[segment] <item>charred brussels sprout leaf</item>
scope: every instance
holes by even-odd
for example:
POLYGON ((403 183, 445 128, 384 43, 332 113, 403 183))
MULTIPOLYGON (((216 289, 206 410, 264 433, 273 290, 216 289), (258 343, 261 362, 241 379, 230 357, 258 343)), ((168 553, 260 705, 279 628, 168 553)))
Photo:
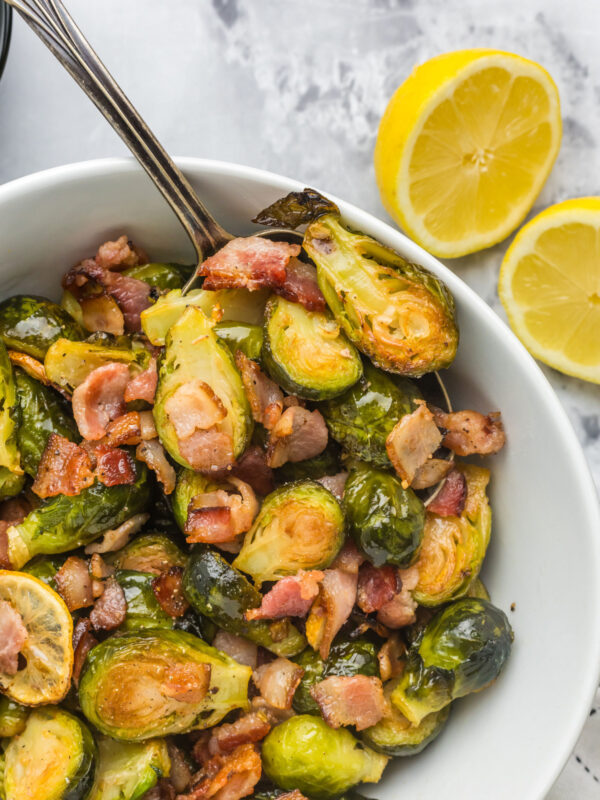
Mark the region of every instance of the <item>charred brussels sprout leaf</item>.
POLYGON ((11 740, 6 749, 4 788, 7 800, 85 800, 93 780, 96 755, 96 746, 86 725, 70 713, 55 707, 48 706, 32 711, 22 732, 11 740))
POLYGON ((230 351, 216 336, 206 315, 198 307, 190 306, 176 323, 171 327, 167 336, 165 350, 160 360, 158 384, 153 412, 157 429, 162 443, 174 460, 188 468, 193 467, 182 454, 175 428, 167 413, 165 405, 178 389, 195 381, 201 381, 209 387, 223 407, 227 415, 216 425, 218 431, 231 436, 234 458, 240 456, 249 442, 252 432, 252 417, 240 375, 237 371, 230 351))
POLYGON ((320 404, 319 409, 324 417, 331 436, 353 457, 385 467, 392 467, 385 448, 386 438, 401 417, 413 411, 416 407, 415 400, 422 398, 417 386, 406 379, 393 379, 365 361, 363 377, 348 391, 340 397, 320 404))
POLYGON ((170 771, 170 762, 166 742, 162 739, 152 739, 142 742, 118 742, 103 736, 98 736, 98 762, 93 786, 86 800, 141 800, 144 794, 154 787, 160 777, 168 776, 170 771))
POLYGON ((477 577, 483 562, 490 538, 491 528, 491 511, 486 493, 486 489, 489 479, 489 470, 469 464, 460 464, 456 467, 464 474, 467 484, 467 496, 464 509, 460 517, 441 517, 428 512, 426 518, 423 541, 418 560, 419 581, 413 593, 415 600, 421 605, 436 606, 467 593, 473 579, 477 577))
POLYGON ((172 540, 162 533, 148 532, 140 535, 120 550, 104 557, 106 561, 120 570, 129 571, 147 572, 156 575, 174 566, 185 566, 187 557, 172 540))
POLYGON ((71 441, 78 441, 79 437, 75 423, 65 403, 60 395, 17 368, 14 373, 20 414, 20 420, 17 435, 17 441, 23 469, 32 477, 36 475, 38 466, 50 435, 56 433, 71 441))
POLYGON ((10 738, 19 734, 25 729, 26 721, 29 713, 29 709, 22 705, 11 700, 4 695, 0 695, 0 739, 6 738, 10 738))
POLYGON ((487 601, 475 598, 462 598, 447 606, 433 617, 409 650, 406 668, 391 696, 392 704, 411 722, 417 726, 429 714, 439 711, 453 700, 484 688, 496 679, 510 654, 513 634, 505 614, 487 601))
POLYGON ((331 310, 350 340, 378 366, 388 371, 415 377, 449 366, 456 354, 458 339, 453 298, 443 283, 424 268, 408 262, 395 252, 365 234, 350 232, 335 215, 329 214, 310 224, 304 236, 304 248, 317 267, 319 286, 331 310))
POLYGON ((263 767, 266 774, 274 783, 284 789, 299 789, 303 794, 319 800, 338 797, 358 783, 379 781, 388 760, 386 756, 375 752, 361 743, 348 731, 341 728, 337 730, 331 728, 320 718, 309 715, 299 715, 291 718, 274 728, 264 740, 262 750, 263 767))
POLYGON ((132 374, 144 370, 149 364, 150 354, 144 347, 124 336, 116 337, 96 336, 87 341, 72 341, 62 338, 57 340, 49 347, 44 360, 46 375, 51 382, 72 392, 94 369, 112 362, 124 363, 128 365, 132 374))
POLYGON ((193 266, 171 263, 160 263, 156 262, 130 267, 124 270, 122 274, 143 281, 149 285, 162 291, 166 291, 176 289, 181 289, 194 270, 193 266))
POLYGON ((411 723, 392 705, 390 715, 385 717, 374 726, 362 731, 361 738, 371 747, 375 750, 391 757, 404 757, 418 754, 440 734, 445 725, 449 715, 451 706, 447 705, 442 709, 425 716, 420 723, 415 725, 411 723))
POLYGON ((124 741, 140 741, 155 737, 212 727, 233 709, 248 707, 247 692, 251 669, 238 663, 191 634, 180 631, 148 630, 109 638, 89 652, 80 681, 79 697, 82 710, 89 721, 105 735, 124 741))
POLYGON ((220 554, 206 549, 192 553, 184 573, 183 584, 185 596, 196 612, 208 618, 225 631, 243 636, 261 646, 280 656, 294 656, 301 652, 306 645, 306 640, 298 630, 286 619, 270 623, 264 620, 245 621, 244 611, 260 606, 262 599, 260 592, 236 569, 229 564, 220 554))
POLYGON ((343 504, 346 516, 347 529, 357 545, 374 565, 392 564, 406 567, 412 562, 421 544, 425 519, 425 510, 422 502, 410 488, 404 489, 401 483, 393 474, 358 463, 351 469, 345 488, 343 504))
POLYGON ((319 217, 328 214, 339 215, 339 210, 335 204, 316 191, 306 187, 302 192, 292 192, 272 204, 260 212, 252 221, 256 223, 270 227, 279 227, 295 229, 315 220, 319 217))
POLYGON ((258 360, 260 356, 263 343, 263 330, 261 326, 242 322, 219 322, 214 326, 214 330, 219 339, 226 344, 234 357, 237 350, 239 350, 245 354, 249 359, 258 360))
POLYGON ((286 392, 311 400, 323 400, 338 396, 355 384, 362 374, 362 364, 359 354, 346 338, 329 312, 308 311, 301 304, 275 297, 268 302, 265 312, 264 341, 262 359, 270 375, 286 392))
POLYGON ((339 473, 343 468, 340 463, 340 448, 336 441, 330 438, 324 451, 312 458, 297 462, 288 462, 275 470, 275 480, 279 484, 308 479, 316 480, 322 477, 339 473))
POLYGON ((65 552, 87 544, 97 538, 107 530, 115 528, 134 515, 144 511, 149 501, 150 492, 145 465, 135 461, 136 479, 133 484, 107 487, 97 482, 74 497, 59 495, 50 499, 44 504, 29 513, 21 524, 8 528, 9 558, 14 569, 19 569, 34 556, 40 554, 50 555, 65 552))
POLYGON ((156 576, 152 574, 129 570, 116 570, 115 578, 123 590, 127 605, 127 611, 125 620, 119 630, 134 631, 155 628, 174 629, 174 620, 162 608, 158 602, 152 588, 152 582, 156 576))
POLYGON ((341 548, 344 538, 344 517, 339 503, 329 491, 315 481, 305 480, 278 488, 266 498, 252 527, 245 536, 241 551, 233 563, 235 567, 251 575, 257 584, 296 574, 299 569, 309 570, 327 568, 341 548))
POLYGON ((476 578, 469 583, 468 591, 465 596, 470 597, 487 600, 490 601, 490 595, 483 581, 479 578, 476 578))
POLYGON ((293 706, 296 712, 300 714, 321 714, 319 707, 310 694, 310 689, 314 684, 331 676, 348 676, 363 675, 377 677, 379 673, 377 654, 377 649, 373 643, 363 637, 350 641, 339 641, 333 644, 328 657, 324 662, 313 648, 308 648, 294 660, 305 670, 303 677, 294 695, 293 706))
POLYGON ((9 298, 0 303, 0 336, 8 349, 26 353, 39 360, 43 360, 48 348, 60 338, 76 341, 85 338, 85 332, 70 314, 58 305, 43 297, 18 295, 9 298))
POLYGON ((13 370, 4 344, 0 341, 0 500, 18 494, 24 486, 24 479, 17 442, 18 421, 19 413, 16 389, 13 370))

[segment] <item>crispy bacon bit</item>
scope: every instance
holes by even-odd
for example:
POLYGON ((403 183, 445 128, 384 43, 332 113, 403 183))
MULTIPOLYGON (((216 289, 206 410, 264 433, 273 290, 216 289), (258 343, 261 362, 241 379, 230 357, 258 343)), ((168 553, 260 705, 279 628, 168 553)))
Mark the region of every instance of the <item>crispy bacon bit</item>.
POLYGON ((28 635, 21 616, 10 603, 4 600, 0 600, 0 673, 7 675, 15 675, 18 670, 18 657, 27 640, 28 635))
POLYGON ((289 461, 294 463, 308 459, 320 454, 326 447, 328 439, 327 427, 323 418, 319 411, 311 411, 300 406, 293 406, 286 409, 270 433, 267 451, 267 462, 269 466, 275 468, 281 466, 289 461))
POLYGON ((257 695, 251 699, 251 709, 265 715, 272 726, 277 725, 295 715, 294 709, 278 709, 272 706, 261 696, 257 695))
POLYGON ((330 727, 335 728, 352 725, 359 731, 377 724, 383 717, 387 709, 380 678, 357 675, 355 676, 331 676, 311 687, 310 691, 311 695, 318 705, 325 720, 330 727))
POLYGON ((281 286, 274 287, 274 292, 288 300, 302 304, 307 310, 316 311, 324 311, 326 307, 325 299, 317 284, 316 269, 311 265, 301 261, 293 257, 288 263, 285 280, 281 286))
POLYGON ((430 458, 422 467, 418 468, 411 483, 411 487, 416 490, 426 489, 438 483, 449 473, 453 466, 453 462, 448 459, 434 458, 430 458))
POLYGON ((231 752, 241 745, 261 741, 271 731, 271 725, 265 713, 259 712, 252 712, 242 716, 233 723, 225 723, 213 729, 211 737, 208 743, 208 751, 211 756, 231 752))
POLYGON ((469 410, 447 413, 437 408, 432 408, 436 424, 444 431, 443 445, 461 457, 473 454, 489 455, 499 452, 505 444, 506 438, 500 412, 493 412, 485 416, 477 411, 469 410))
POLYGON ((135 473, 133 463, 129 454, 125 451, 118 448, 113 448, 103 444, 99 444, 94 449, 94 453, 96 460, 95 474, 100 482, 107 486, 131 484, 135 482, 135 473))
POLYGON ((324 573, 318 570, 306 571, 300 570, 295 576, 286 577, 276 582, 272 588, 263 597, 260 607, 249 609, 245 614, 246 620, 265 619, 279 619, 289 616, 305 617, 308 612, 312 603, 319 592, 319 583, 323 578, 324 573))
POLYGON ((181 454, 190 464, 194 470, 202 472, 215 472, 229 468, 234 463, 233 444, 231 436, 224 432, 219 431, 215 428, 208 430, 198 430, 187 438, 178 440, 181 454))
POLYGON ((69 556, 55 575, 54 579, 60 594, 71 612, 93 604, 94 600, 92 592, 92 582, 87 563, 81 558, 74 556, 69 556))
POLYGON ((141 427, 140 412, 132 411, 121 415, 116 418, 109 423, 106 428, 106 443, 113 448, 122 445, 136 445, 142 440, 141 433, 141 427))
POLYGON ((294 789, 293 791, 287 792, 282 795, 279 795, 278 800, 308 800, 298 789, 294 789))
POLYGON ((90 614, 90 620, 92 625, 95 630, 113 630, 118 627, 125 621, 127 610, 127 604, 123 590, 115 578, 111 576, 106 580, 104 592, 96 602, 90 614))
POLYGON ((350 572, 340 568, 325 570, 319 594, 313 604, 306 625, 306 633, 309 644, 318 651, 324 661, 327 657, 333 640, 350 615, 355 604, 357 591, 358 571, 350 572))
POLYGON ((0 503, 0 520, 5 521, 13 525, 17 525, 21 523, 30 512, 32 510, 32 506, 28 499, 22 496, 18 496, 6 500, 0 503))
POLYGON ((453 469, 446 479, 444 484, 438 494, 427 507, 428 511, 432 512, 441 516, 460 516, 464 509, 467 496, 467 483, 464 474, 456 469, 453 469))
POLYGON ((83 438, 90 441, 96 441, 104 437, 108 423, 125 413, 124 396, 124 391, 129 379, 129 370, 126 364, 111 362, 92 371, 81 384, 77 386, 73 394, 73 414, 80 433, 83 438))
POLYGON ((124 397, 126 403, 138 400, 143 400, 151 404, 155 401, 154 400, 158 378, 156 359, 152 358, 148 367, 142 372, 130 379, 125 389, 124 397))
POLYGON ((229 492, 224 489, 220 489, 193 497, 188 507, 188 513, 185 525, 186 538, 189 543, 220 543, 232 541, 240 534, 249 530, 258 511, 258 503, 251 487, 237 478, 231 476, 228 481, 235 491, 229 492))
POLYGON ((194 787, 188 794, 178 796, 176 800, 207 800, 212 797, 216 800, 239 800, 252 794, 255 786, 260 779, 262 770, 261 759, 254 745, 249 743, 240 746, 230 753, 213 757, 205 765, 197 777, 194 787))
POLYGON ((89 572, 93 579, 102 580, 108 577, 114 573, 114 568, 106 563, 98 553, 93 553, 89 565, 89 572))
POLYGON ((9 541, 7 531, 10 526, 10 524, 4 521, 0 521, 0 569, 12 569, 9 553, 9 541))
POLYGON ((170 667, 163 685, 164 694, 178 702, 193 703, 199 703, 206 695, 210 686, 211 666, 207 663, 190 662, 182 663, 174 662, 170 667))
POLYGON ((94 294, 90 296, 80 296, 78 300, 81 309, 82 321, 85 328, 91 332, 103 331, 115 335, 123 335, 125 328, 125 320, 121 310, 114 298, 102 291, 100 294, 94 294))
POLYGON ((178 566, 173 566, 158 576, 152 581, 152 588, 158 602, 162 609, 170 616, 174 618, 183 616, 189 607, 189 604, 184 595, 182 585, 183 568, 178 566))
POLYGON ((240 636, 219 630, 216 635, 213 641, 213 646, 217 649, 225 653, 240 663, 251 667, 254 669, 257 665, 257 645, 240 636))
POLYGON ((358 574, 360 566, 366 561, 365 556, 358 549, 354 542, 349 538, 344 544, 331 566, 332 569, 339 569, 354 574, 358 574))
POLYGON ((90 631, 91 625, 90 619, 86 617, 79 619, 75 625, 73 633, 74 662, 72 675, 73 681, 76 687, 78 686, 80 675, 86 658, 89 651, 99 643, 90 631))
POLYGON ((273 428, 283 413, 283 394, 279 386, 264 374, 256 362, 247 357, 244 353, 238 350, 235 356, 236 365, 240 371, 245 390, 252 412, 254 420, 263 425, 268 431, 273 428))
POLYGON ((412 596, 412 592, 418 584, 419 576, 418 570, 415 565, 403 570, 399 570, 399 578, 401 582, 401 588, 394 598, 384 605, 379 611, 377 615, 377 620, 382 624, 391 629, 397 629, 413 623, 415 620, 415 612, 418 605, 412 596))
POLYGON ((320 483, 328 490, 341 502, 343 499, 345 488, 348 476, 348 472, 343 471, 331 476, 324 476, 316 480, 320 483))
POLYGON ((95 261, 102 266, 108 269, 116 270, 138 265, 146 260, 145 254, 133 245, 126 235, 122 235, 116 241, 107 241, 100 246, 95 257, 95 261))
POLYGON ((32 490, 40 497, 44 498, 51 497, 61 494, 74 497, 94 483, 94 477, 89 456, 81 447, 58 434, 52 433, 48 440, 38 467, 32 490))
POLYGON ((266 454, 259 445, 254 445, 247 449, 240 459, 233 466, 231 472, 235 476, 251 486, 254 491, 261 496, 265 496, 273 490, 274 486, 274 477, 272 469, 266 464, 266 454))
POLYGON ((149 468, 155 472, 157 478, 163 486, 163 490, 166 495, 170 494, 174 491, 176 482, 176 474, 174 469, 167 458, 163 447, 157 438, 147 441, 143 441, 136 447, 136 458, 141 461, 145 462, 149 468))
POLYGON ((291 708, 293 696, 304 674, 304 669, 286 658, 280 657, 257 668, 253 673, 252 678, 261 695, 269 705, 277 709, 282 709, 286 710, 291 708))
MULTIPOLYGON (((175 791, 180 792, 184 791, 191 782, 191 771, 183 752, 174 743, 171 739, 167 739, 167 748, 170 761, 169 782, 172 784, 175 791)), ((143 795, 142 800, 146 800, 143 795)))
POLYGON ((200 267, 199 274, 205 277, 203 288, 213 290, 228 288, 245 288, 252 292, 263 287, 272 288, 284 285, 286 278, 286 268, 291 258, 300 255, 300 245, 291 245, 285 242, 277 242, 260 237, 251 236, 236 238, 230 241, 214 255, 205 260, 200 267))
POLYGON ((434 421, 433 415, 424 404, 420 404, 416 410, 409 414, 404 415, 394 427, 386 439, 386 450, 389 458, 405 486, 409 486, 415 477, 417 470, 423 466, 437 449, 442 441, 442 437, 434 421))
POLYGON ((404 671, 405 665, 406 646, 400 638, 398 634, 392 634, 380 649, 377 656, 378 660, 381 680, 385 682, 393 678, 400 677, 404 671))
POLYGON ((90 544, 85 547, 85 554, 102 554, 119 550, 127 544, 130 538, 142 528, 149 518, 149 514, 145 513, 141 513, 131 517, 115 529, 105 531, 101 541, 90 544))
POLYGON ((143 795, 143 800, 177 800, 176 795, 176 790, 169 779, 161 778, 155 786, 143 795))
POLYGON ((376 567, 367 562, 359 570, 357 604, 364 613, 368 614, 380 609, 393 598, 399 589, 397 569, 389 565, 376 567))

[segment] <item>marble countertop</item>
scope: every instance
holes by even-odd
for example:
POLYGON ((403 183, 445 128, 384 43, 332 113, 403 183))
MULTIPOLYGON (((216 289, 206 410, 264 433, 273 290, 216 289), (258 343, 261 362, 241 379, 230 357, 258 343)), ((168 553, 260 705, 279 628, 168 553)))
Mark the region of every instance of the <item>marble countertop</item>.
MULTIPOLYGON (((548 69, 559 86, 565 134, 557 163, 532 212, 569 197, 600 193, 600 153, 598 123, 600 104, 600 6, 596 0, 507 0, 491 3, 480 0, 229 0, 68 0, 69 8, 109 67, 170 153, 235 161, 283 173, 341 196, 385 219, 374 181, 372 155, 378 121, 391 94, 415 64, 443 51, 478 46, 511 50, 538 61, 548 69)), ((0 86, 0 183, 48 167, 86 159, 127 154, 123 144, 58 64, 20 20, 15 20, 10 56, 0 86)), ((600 489, 600 389, 544 368, 570 417, 600 489)), ((482 253, 450 262, 450 266, 503 317, 496 289, 497 272, 509 240, 482 253)), ((586 757, 586 734, 550 797, 554 800, 600 798, 600 784, 593 771, 600 771, 600 755, 586 757), (573 792, 574 780, 587 769, 585 787, 573 792)))

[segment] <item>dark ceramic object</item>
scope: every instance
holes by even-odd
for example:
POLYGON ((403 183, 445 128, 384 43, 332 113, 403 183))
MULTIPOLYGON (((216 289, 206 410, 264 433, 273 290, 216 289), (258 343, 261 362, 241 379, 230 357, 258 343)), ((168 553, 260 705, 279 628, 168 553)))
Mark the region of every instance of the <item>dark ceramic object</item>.
POLYGON ((0 78, 2 74, 8 53, 11 33, 12 15, 12 9, 7 4, 0 0, 0 78))

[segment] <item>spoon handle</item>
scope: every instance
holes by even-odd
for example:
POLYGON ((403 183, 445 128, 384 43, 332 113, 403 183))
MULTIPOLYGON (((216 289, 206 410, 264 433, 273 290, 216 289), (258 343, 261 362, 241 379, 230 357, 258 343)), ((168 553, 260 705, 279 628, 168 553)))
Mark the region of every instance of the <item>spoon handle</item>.
POLYGON ((199 264, 233 237, 221 227, 204 206, 181 171, 175 164, 118 85, 81 32, 60 0, 4 0, 13 6, 66 69, 118 133, 161 192, 187 232, 196 252, 199 264))

